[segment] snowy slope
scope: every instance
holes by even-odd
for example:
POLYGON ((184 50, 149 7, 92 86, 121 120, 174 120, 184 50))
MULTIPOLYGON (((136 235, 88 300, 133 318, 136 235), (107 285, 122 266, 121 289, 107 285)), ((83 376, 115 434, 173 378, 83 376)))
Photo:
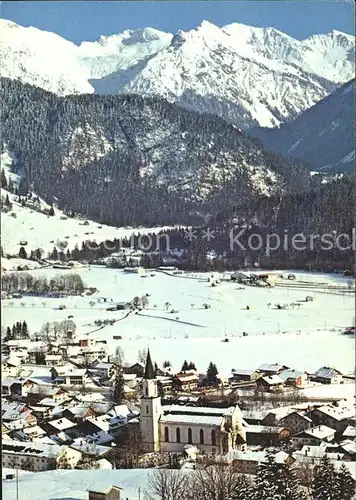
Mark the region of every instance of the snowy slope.
MULTIPOLYGON (((1 198, 4 199, 7 195, 12 204, 11 212, 1 214, 1 245, 5 254, 17 255, 21 246, 20 241, 27 241, 26 250, 28 254, 36 248, 40 248, 47 252, 51 252, 55 246, 58 250, 64 243, 69 250, 73 249, 76 244, 80 247, 83 241, 89 239, 98 242, 119 238, 129 237, 133 234, 156 233, 169 228, 167 227, 143 228, 134 228, 130 227, 120 228, 96 223, 88 220, 89 225, 83 225, 83 221, 88 219, 68 218, 59 210, 55 207, 55 216, 50 217, 27 206, 23 207, 17 201, 18 197, 4 189, 1 189, 1 198)), ((18 181, 19 176, 13 173, 13 155, 5 148, 1 156, 1 166, 4 170, 7 179, 12 179, 14 183, 18 181)), ((18 259, 4 260, 1 266, 9 269, 21 264, 18 259)), ((50 208, 45 202, 40 199, 41 208, 50 208)))
MULTIPOLYGON (((55 216, 51 217, 35 211, 27 207, 23 207, 16 202, 17 197, 1 188, 1 197, 9 195, 10 200, 13 204, 12 210, 8 213, 1 213, 1 244, 5 254, 17 255, 21 246, 20 241, 27 241, 26 249, 27 253, 37 248, 41 248, 46 252, 51 252, 55 246, 59 250, 64 241, 66 245, 66 249, 72 250, 76 244, 80 247, 83 241, 89 240, 95 240, 98 244, 102 241, 118 238, 130 237, 133 234, 157 233, 161 230, 168 229, 168 227, 144 228, 133 228, 129 227, 121 228, 98 224, 89 220, 89 225, 83 225, 83 221, 88 219, 68 218, 60 219, 64 217, 63 213, 55 208, 55 216), (10 214, 16 214, 16 219, 10 214)), ((10 264, 14 265, 13 259, 10 264)))
POLYGON ((284 124, 279 128, 273 129, 260 129, 255 132, 262 140, 266 148, 275 150, 286 156, 294 157, 306 162, 315 170, 330 172, 353 172, 355 156, 354 133, 354 100, 355 88, 354 81, 352 80, 339 88, 334 92, 303 113, 291 122, 284 124))
POLYGON ((179 31, 173 35, 150 28, 138 30, 126 30, 119 34, 100 38, 95 42, 83 42, 79 47, 57 35, 33 28, 24 28, 4 19, 0 23, 2 30, 0 41, 3 54, 1 72, 2 76, 20 80, 63 95, 74 93, 96 92, 101 93, 132 92, 148 95, 160 96, 194 110, 216 113, 243 128, 254 126, 273 127, 305 110, 332 91, 336 85, 351 79, 354 69, 354 37, 336 31, 323 35, 316 35, 300 42, 272 28, 251 27, 236 23, 220 28, 204 20, 197 28, 187 32, 179 31))

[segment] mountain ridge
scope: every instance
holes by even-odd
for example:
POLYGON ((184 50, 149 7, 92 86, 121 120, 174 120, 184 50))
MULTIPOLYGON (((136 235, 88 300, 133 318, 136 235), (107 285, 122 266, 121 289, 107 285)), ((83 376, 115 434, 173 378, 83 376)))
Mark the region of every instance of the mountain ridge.
POLYGON ((286 156, 298 158, 300 161, 308 163, 312 169, 323 172, 347 172, 352 173, 354 169, 355 152, 354 135, 354 107, 355 85, 354 80, 350 80, 300 115, 293 121, 286 123, 275 129, 257 129, 251 133, 261 139, 265 147, 286 156))
POLYGON ((207 215, 230 204, 232 200, 306 189, 310 187, 310 175, 306 167, 263 150, 259 140, 250 138, 236 127, 213 115, 192 112, 158 98, 129 95, 84 95, 60 97, 33 86, 8 79, 2 79, 3 109, 3 141, 18 160, 18 165, 25 170, 27 182, 33 191, 50 200, 58 198, 61 207, 98 218, 109 223, 144 223, 176 223, 191 218, 193 211, 207 215))
POLYGON ((259 126, 273 127, 292 119, 330 93, 339 85, 350 79, 354 70, 354 42, 351 36, 337 31, 324 35, 316 35, 300 41, 273 28, 259 28, 233 23, 220 28, 205 20, 196 28, 171 34, 152 28, 145 28, 138 30, 125 30, 115 35, 103 36, 94 42, 83 42, 77 45, 55 34, 30 27, 26 28, 1 19, 2 76, 32 84, 60 95, 87 93, 131 93, 164 98, 194 111, 214 113, 243 129, 259 126))

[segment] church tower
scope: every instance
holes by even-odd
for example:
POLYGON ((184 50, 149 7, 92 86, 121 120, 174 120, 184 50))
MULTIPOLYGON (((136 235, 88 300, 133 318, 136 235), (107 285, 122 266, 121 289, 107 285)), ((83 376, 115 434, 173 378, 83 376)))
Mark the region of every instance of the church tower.
POLYGON ((140 425, 142 448, 144 452, 154 452, 158 451, 160 446, 159 429, 159 421, 162 412, 161 399, 158 394, 157 383, 155 376, 153 365, 151 359, 150 352, 148 349, 143 382, 143 394, 141 398, 141 406, 140 425))

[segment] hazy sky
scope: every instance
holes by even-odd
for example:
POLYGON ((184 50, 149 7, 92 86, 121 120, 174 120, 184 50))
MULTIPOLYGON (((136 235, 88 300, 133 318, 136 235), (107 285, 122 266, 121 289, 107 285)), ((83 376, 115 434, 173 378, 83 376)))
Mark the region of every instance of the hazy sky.
POLYGON ((197 26, 204 19, 220 26, 234 22, 259 26, 272 26, 300 40, 314 33, 325 33, 335 29, 349 33, 354 33, 354 9, 353 2, 337 0, 327 2, 322 0, 274 1, 243 0, 227 2, 223 1, 179 2, 163 0, 158 2, 140 1, 125 2, 121 1, 108 1, 104 2, 90 1, 83 2, 75 1, 45 2, 39 1, 1 2, 1 17, 5 18, 26 26, 33 26, 57 33, 62 36, 77 43, 84 40, 95 40, 101 35, 114 34, 128 28, 154 27, 164 31, 174 32, 179 29, 188 30, 197 26))

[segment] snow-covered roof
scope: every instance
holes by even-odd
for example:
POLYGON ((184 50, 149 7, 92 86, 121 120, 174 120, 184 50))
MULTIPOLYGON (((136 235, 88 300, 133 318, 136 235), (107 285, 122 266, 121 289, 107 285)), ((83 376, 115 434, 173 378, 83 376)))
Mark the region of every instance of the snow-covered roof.
POLYGON ((314 374, 315 377, 326 378, 334 378, 335 376, 342 375, 342 373, 338 370, 336 368, 330 367, 322 367, 318 369, 314 374))
POLYGON ((61 431, 67 429, 71 428, 76 426, 77 425, 69 420, 70 419, 65 418, 62 418, 54 420, 48 422, 51 426, 61 431))
POLYGON ((13 384, 16 379, 13 377, 7 377, 3 379, 2 379, 1 383, 2 387, 9 387, 13 384))
POLYGON ((276 434, 280 432, 286 428, 282 427, 273 426, 257 425, 247 425, 249 426, 245 427, 246 435, 247 433, 270 434, 276 434))
POLYGON ((312 422, 312 420, 309 416, 308 418, 307 412, 302 411, 292 410, 289 408, 287 408, 287 410, 285 414, 284 415, 281 413, 276 412, 276 414, 279 418, 281 421, 286 418, 292 415, 298 416, 299 417, 309 422, 312 422))
POLYGON ((250 370, 246 369, 232 369, 231 371, 233 375, 252 375, 256 371, 251 369, 250 370))
POLYGON ((42 435, 42 436, 46 434, 46 433, 40 426, 36 425, 36 426, 25 427, 23 430, 24 433, 28 435, 35 434, 42 435))
POLYGON ((299 450, 295 451, 293 455, 296 457, 294 458, 310 457, 321 458, 325 455, 326 451, 326 443, 322 442, 319 446, 310 445, 305 445, 299 450))
POLYGON ((263 372, 270 372, 275 371, 277 372, 283 369, 284 367, 285 366, 279 363, 274 363, 270 364, 266 363, 267 364, 262 364, 258 369, 258 371, 263 372))
POLYGON ((62 452, 62 447, 58 446, 54 444, 51 445, 42 443, 25 443, 22 441, 14 440, 10 442, 3 443, 2 447, 3 449, 3 453, 19 454, 24 455, 34 455, 40 457, 47 457, 49 458, 58 456, 62 452))
POLYGON ((324 425, 320 425, 320 426, 315 427, 308 429, 307 429, 296 434, 295 435, 294 437, 298 438, 302 435, 307 435, 311 437, 317 438, 321 440, 334 435, 336 431, 333 429, 324 425))
POLYGON ((345 406, 333 406, 329 405, 327 406, 323 406, 317 409, 317 411, 322 413, 329 417, 334 419, 335 420, 340 421, 351 418, 355 416, 355 412, 354 408, 352 408, 345 406))
POLYGON ((188 414, 205 415, 203 414, 210 415, 217 415, 222 416, 232 414, 235 408, 235 407, 224 408, 202 407, 195 406, 175 405, 174 404, 163 408, 164 413, 188 414))
POLYGON ((175 423, 190 424, 196 424, 217 426, 221 426, 223 422, 223 416, 209 416, 201 414, 200 415, 184 414, 169 414, 163 415, 160 419, 160 423, 166 423, 171 424, 175 423))
MULTIPOLYGON (((249 461, 260 463, 266 461, 267 456, 265 451, 242 451, 232 450, 222 457, 229 463, 234 460, 249 461)), ((277 463, 285 463, 285 462, 289 455, 282 451, 275 454, 275 458, 277 463)))
POLYGON ((77 438, 79 439, 74 440, 70 447, 85 454, 90 455, 96 455, 98 456, 106 454, 111 448, 109 447, 100 445, 95 443, 91 443, 82 438, 77 438))
POLYGON ((284 381, 277 375, 273 375, 269 376, 264 376, 260 378, 265 381, 269 385, 279 385, 284 383, 284 381))
POLYGON ((283 370, 279 375, 280 378, 284 381, 288 380, 289 379, 296 379, 303 376, 305 373, 306 372, 299 371, 292 369, 285 369, 287 370, 283 370))
POLYGON ((345 430, 342 435, 345 437, 355 438, 356 436, 356 427, 349 425, 345 430))
POLYGON ((340 444, 341 449, 345 450, 348 453, 352 454, 356 454, 356 441, 354 440, 348 440, 341 443, 340 444))

